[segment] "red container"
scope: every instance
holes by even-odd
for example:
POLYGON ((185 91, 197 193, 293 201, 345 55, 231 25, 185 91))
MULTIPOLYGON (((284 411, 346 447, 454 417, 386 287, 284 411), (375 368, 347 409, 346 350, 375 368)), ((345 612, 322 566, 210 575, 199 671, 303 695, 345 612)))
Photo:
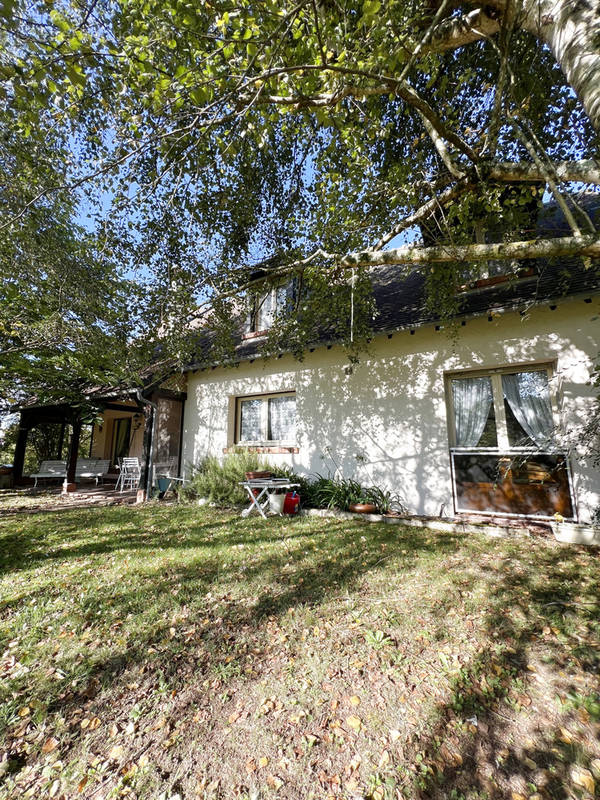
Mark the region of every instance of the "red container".
POLYGON ((292 492, 286 493, 284 501, 283 510, 283 514, 296 515, 299 511, 300 497, 296 491, 292 492))

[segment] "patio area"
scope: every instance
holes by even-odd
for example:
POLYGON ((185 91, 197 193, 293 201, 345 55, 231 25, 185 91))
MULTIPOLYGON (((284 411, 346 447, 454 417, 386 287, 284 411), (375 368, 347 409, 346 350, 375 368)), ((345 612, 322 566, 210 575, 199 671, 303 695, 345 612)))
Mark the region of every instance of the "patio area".
POLYGON ((96 486, 92 483, 78 485, 77 491, 63 494, 61 485, 0 490, 0 517, 19 512, 29 512, 49 510, 58 510, 66 508, 96 506, 131 505, 136 503, 137 495, 137 489, 129 489, 122 492, 115 490, 115 483, 96 486))

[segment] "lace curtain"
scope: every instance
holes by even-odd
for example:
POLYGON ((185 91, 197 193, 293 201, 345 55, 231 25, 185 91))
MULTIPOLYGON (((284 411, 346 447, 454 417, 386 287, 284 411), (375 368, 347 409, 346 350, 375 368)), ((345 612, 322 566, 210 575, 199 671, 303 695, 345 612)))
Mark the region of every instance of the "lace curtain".
POLYGON ((452 380, 452 386, 456 433, 456 446, 475 447, 479 443, 486 424, 493 398, 490 378, 486 377, 468 378, 452 380))
POLYGON ((551 444, 553 431, 553 422, 547 372, 536 372, 525 372, 503 375, 502 380, 504 396, 509 404, 514 415, 526 434, 542 449, 546 448, 551 444))
POLYGON ((260 441, 262 438, 261 423, 261 417, 262 399, 249 399, 241 402, 240 407, 241 418, 240 421, 240 441, 260 441))
POLYGON ((296 400, 294 396, 283 396, 269 399, 269 424, 268 439, 272 441, 293 441, 295 438, 295 424, 296 400))

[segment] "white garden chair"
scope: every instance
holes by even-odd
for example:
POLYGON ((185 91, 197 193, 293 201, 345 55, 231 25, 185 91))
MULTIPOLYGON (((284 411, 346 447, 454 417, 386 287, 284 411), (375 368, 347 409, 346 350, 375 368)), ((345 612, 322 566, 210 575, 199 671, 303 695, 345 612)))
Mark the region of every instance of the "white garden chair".
POLYGON ((141 474, 141 470, 138 457, 133 458, 123 457, 121 464, 120 473, 115 488, 115 492, 120 488, 121 493, 127 488, 132 489, 136 489, 138 486, 141 474))

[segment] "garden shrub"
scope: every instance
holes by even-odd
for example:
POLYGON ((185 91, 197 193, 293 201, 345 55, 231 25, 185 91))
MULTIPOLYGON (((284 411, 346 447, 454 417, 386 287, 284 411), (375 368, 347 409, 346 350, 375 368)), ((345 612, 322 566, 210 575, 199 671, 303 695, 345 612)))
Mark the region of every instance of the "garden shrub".
POLYGON ((245 505, 248 501, 247 491, 239 484, 244 481, 246 472, 261 470, 272 470, 271 466, 257 454, 244 451, 227 455, 221 462, 216 456, 208 456, 199 464, 195 466, 190 481, 186 484, 185 493, 188 498, 204 498, 218 506, 227 507, 245 505))

